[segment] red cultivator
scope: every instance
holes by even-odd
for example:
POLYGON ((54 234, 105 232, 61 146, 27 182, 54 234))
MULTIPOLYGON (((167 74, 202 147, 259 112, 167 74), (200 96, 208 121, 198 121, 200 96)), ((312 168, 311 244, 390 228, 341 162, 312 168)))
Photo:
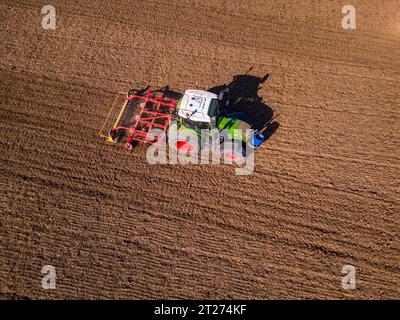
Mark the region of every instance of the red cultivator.
POLYGON ((153 93, 150 89, 144 91, 137 91, 133 94, 126 95, 125 101, 120 111, 114 124, 109 131, 105 131, 109 134, 104 134, 104 131, 113 112, 115 112, 115 108, 123 94, 119 93, 100 131, 99 135, 104 138, 109 142, 124 142, 127 149, 130 150, 135 146, 141 143, 151 144, 164 139, 174 111, 178 102, 174 99, 153 93), (152 129, 158 129, 159 134, 155 135, 151 133, 152 129))

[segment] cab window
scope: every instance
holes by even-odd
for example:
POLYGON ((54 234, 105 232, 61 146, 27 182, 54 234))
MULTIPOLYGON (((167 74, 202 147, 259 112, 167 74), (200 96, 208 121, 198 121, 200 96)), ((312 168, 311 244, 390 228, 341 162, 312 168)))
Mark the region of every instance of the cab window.
POLYGON ((217 115, 218 113, 218 103, 217 99, 211 99, 210 106, 208 112, 208 116, 211 118, 217 115))

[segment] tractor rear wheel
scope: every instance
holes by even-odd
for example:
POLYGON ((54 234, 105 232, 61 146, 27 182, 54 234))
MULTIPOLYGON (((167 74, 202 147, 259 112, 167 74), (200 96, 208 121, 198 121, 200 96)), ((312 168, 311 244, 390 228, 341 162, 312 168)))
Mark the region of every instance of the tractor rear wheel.
POLYGON ((174 139, 169 138, 169 146, 172 152, 183 155, 190 155, 194 150, 199 149, 198 142, 187 138, 188 137, 179 137, 179 136, 174 139))

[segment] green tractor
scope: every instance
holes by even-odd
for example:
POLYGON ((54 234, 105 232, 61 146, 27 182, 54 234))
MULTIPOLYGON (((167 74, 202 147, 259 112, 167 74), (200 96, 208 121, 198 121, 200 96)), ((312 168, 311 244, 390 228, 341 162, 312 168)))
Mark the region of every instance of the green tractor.
POLYGON ((236 112, 225 114, 222 109, 223 105, 227 100, 223 97, 228 94, 229 88, 217 95, 208 91, 196 90, 186 90, 184 94, 178 102, 175 112, 175 120, 171 123, 168 136, 169 142, 169 146, 174 149, 179 153, 188 154, 198 151, 205 148, 209 148, 213 151, 219 148, 220 155, 224 160, 236 163, 241 163, 252 151, 260 146, 265 139, 262 131, 254 130, 251 120, 244 112, 236 112))

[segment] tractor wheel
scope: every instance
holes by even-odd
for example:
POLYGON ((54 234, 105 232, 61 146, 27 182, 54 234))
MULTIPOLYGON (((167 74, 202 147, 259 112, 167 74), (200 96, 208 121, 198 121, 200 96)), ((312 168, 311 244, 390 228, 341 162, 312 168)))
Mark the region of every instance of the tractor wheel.
POLYGON ((177 140, 175 146, 178 153, 178 154, 187 155, 187 156, 191 154, 194 150, 198 149, 198 147, 197 143, 191 141, 183 140, 177 140))
POLYGON ((240 164, 244 163, 245 160, 243 154, 242 146, 242 142, 237 140, 229 142, 222 143, 221 145, 221 158, 223 158, 225 162, 225 163, 236 164, 240 165, 240 164))
POLYGON ((195 141, 191 141, 188 139, 183 138, 178 136, 177 138, 171 141, 171 138, 169 141, 169 145, 173 152, 184 155, 190 155, 190 153, 194 150, 199 148, 198 143, 195 141))

